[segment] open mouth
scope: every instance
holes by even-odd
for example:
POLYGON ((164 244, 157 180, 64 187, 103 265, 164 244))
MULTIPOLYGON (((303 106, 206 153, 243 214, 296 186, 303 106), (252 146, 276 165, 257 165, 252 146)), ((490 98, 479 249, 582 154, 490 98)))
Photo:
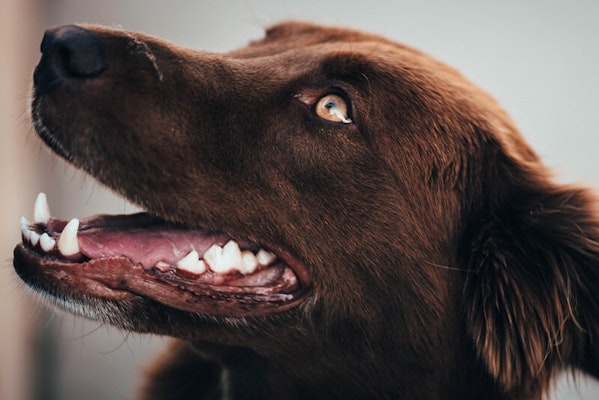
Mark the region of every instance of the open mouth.
POLYGON ((233 316, 258 315, 286 310, 298 304, 306 293, 307 283, 305 269, 292 259, 278 255, 255 243, 220 233, 174 225, 147 213, 127 215, 100 215, 81 220, 74 219, 67 221, 51 217, 45 194, 41 193, 35 202, 33 222, 21 218, 22 243, 15 250, 15 266, 18 273, 28 282, 34 281, 46 291, 49 285, 62 294, 71 290, 110 300, 118 300, 135 296, 147 298, 184 311, 233 316))

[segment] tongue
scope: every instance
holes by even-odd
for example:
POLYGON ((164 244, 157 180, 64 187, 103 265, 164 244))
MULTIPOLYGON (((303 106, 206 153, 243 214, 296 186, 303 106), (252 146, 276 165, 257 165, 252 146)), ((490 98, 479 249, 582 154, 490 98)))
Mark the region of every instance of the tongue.
MULTIPOLYGON (((162 220, 145 213, 139 213, 130 215, 100 215, 81 220, 77 236, 80 253, 91 259, 118 257, 127 257, 135 264, 141 264, 145 269, 153 267, 159 262, 174 264, 193 250, 199 254, 200 258, 214 244, 222 246, 232 238, 224 234, 200 229, 191 229, 169 225, 162 220)), ((58 237, 64 228, 67 221, 51 217, 47 224, 47 230, 53 237, 58 237)), ((235 240, 242 249, 255 249, 257 246, 250 242, 235 240)))
POLYGON ((141 264, 146 268, 154 267, 160 261, 173 264, 195 249, 201 256, 212 244, 224 245, 230 238, 223 234, 215 235, 199 231, 174 229, 120 228, 93 228, 88 230, 82 231, 78 235, 80 251, 85 256, 93 259, 122 256, 129 258, 134 264, 141 264))

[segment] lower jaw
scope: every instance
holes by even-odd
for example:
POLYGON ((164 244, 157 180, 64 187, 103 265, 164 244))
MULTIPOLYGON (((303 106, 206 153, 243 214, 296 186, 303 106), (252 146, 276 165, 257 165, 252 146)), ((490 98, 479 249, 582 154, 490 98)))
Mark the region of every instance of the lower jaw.
POLYGON ((99 301, 119 301, 138 298, 148 299, 182 311, 218 316, 239 317, 270 314, 282 312, 298 306, 306 298, 307 289, 296 278, 294 273, 288 266, 284 266, 279 279, 268 286, 246 286, 201 284, 192 279, 187 279, 169 271, 165 272, 154 269, 147 269, 133 263, 125 257, 117 257, 102 259, 93 259, 78 263, 42 256, 35 250, 21 244, 14 249, 14 264, 17 272, 25 282, 36 290, 62 300, 72 297, 76 299, 93 297, 99 301))

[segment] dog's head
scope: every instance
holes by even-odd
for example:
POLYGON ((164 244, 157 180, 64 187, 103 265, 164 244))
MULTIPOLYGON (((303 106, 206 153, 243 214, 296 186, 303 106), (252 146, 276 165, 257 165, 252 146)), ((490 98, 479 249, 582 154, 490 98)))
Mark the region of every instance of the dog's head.
POLYGON ((47 31, 42 46, 42 58, 36 70, 32 112, 37 133, 57 154, 148 211, 134 216, 101 216, 69 223, 49 217, 41 201, 34 223, 23 222, 24 243, 15 249, 15 267, 26 282, 67 309, 129 329, 250 347, 272 358, 313 361, 315 351, 323 352, 317 364, 331 376, 342 363, 362 359, 361 375, 378 374, 371 385, 392 385, 398 375, 424 376, 438 370, 439 384, 455 377, 455 364, 506 391, 531 389, 546 381, 556 363, 577 357, 579 367, 597 359, 597 348, 587 357, 599 307, 593 292, 597 287, 598 233, 589 195, 583 190, 555 185, 501 108, 454 70, 413 49, 373 35, 290 22, 268 30, 265 38, 244 48, 222 55, 183 49, 145 35, 91 26, 68 26, 47 31))

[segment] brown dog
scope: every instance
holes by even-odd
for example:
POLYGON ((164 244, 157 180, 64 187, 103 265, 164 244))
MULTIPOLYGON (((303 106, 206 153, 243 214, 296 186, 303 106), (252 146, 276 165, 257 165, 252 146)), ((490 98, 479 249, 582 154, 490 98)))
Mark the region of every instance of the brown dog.
POLYGON ((32 222, 22 221, 23 241, 15 250, 15 269, 29 285, 69 311, 131 330, 169 335, 180 339, 156 366, 144 392, 145 399, 249 398, 298 399, 540 399, 557 372, 575 367, 599 377, 599 225, 593 197, 584 189, 551 183, 546 170, 499 105, 455 71, 418 51, 370 34, 289 22, 269 29, 264 39, 224 55, 187 50, 141 34, 90 26, 67 26, 48 30, 42 44, 42 58, 35 72, 33 119, 38 134, 55 152, 149 212, 130 216, 102 216, 68 222, 51 218, 41 195, 32 222))

